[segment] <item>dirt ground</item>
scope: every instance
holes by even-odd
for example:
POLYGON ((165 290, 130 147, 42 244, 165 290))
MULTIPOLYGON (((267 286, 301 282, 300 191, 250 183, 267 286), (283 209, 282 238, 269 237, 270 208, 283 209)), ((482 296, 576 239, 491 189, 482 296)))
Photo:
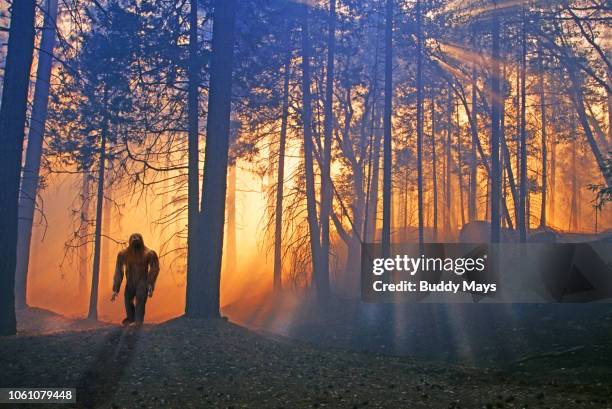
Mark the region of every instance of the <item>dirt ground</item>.
MULTIPOLYGON (((77 387, 78 407, 91 408, 421 408, 612 408, 612 377, 590 376, 587 370, 567 376, 556 363, 562 357, 553 355, 538 360, 538 366, 529 366, 529 360, 513 369, 497 370, 415 360, 407 357, 398 357, 326 347, 277 336, 265 336, 223 320, 194 320, 179 318, 163 324, 134 329, 65 320, 40 311, 28 313, 31 323, 36 315, 50 327, 50 331, 36 334, 33 328, 21 327, 22 335, 0 338, 0 387, 77 387)), ((594 351, 603 359, 610 356, 608 351, 594 351)))

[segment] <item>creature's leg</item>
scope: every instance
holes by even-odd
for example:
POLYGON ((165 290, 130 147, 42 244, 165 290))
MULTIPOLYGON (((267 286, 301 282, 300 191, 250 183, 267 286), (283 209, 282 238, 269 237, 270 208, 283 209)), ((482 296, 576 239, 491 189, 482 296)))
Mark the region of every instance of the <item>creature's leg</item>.
POLYGON ((134 296, 135 298, 136 293, 135 289, 130 286, 126 286, 124 293, 125 299, 126 318, 123 323, 133 322, 135 318, 135 307, 133 302, 134 296))
POLYGON ((141 282, 137 287, 135 296, 136 300, 135 313, 135 322, 142 324, 144 320, 145 310, 145 306, 147 299, 147 282, 141 282))

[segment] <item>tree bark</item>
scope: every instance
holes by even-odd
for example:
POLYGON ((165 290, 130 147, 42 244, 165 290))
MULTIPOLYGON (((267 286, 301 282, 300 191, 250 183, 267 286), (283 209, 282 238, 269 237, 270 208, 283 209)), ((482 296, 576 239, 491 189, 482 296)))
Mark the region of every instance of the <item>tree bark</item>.
MULTIPOLYGON (((457 136, 458 144, 457 142, 458 150, 458 156, 457 160, 458 166, 458 189, 460 204, 460 210, 461 226, 465 226, 466 222, 465 214, 464 195, 463 170, 462 147, 462 139, 461 130, 459 129, 457 136)), ((459 124, 459 109, 457 105, 456 114, 456 123, 459 124)))
POLYGON ((230 125, 233 58, 236 0, 216 0, 214 4, 212 47, 205 155, 202 188, 202 201, 197 226, 199 253, 196 272, 191 272, 187 284, 189 297, 186 304, 186 315, 195 318, 218 318, 220 314, 220 288, 226 198, 230 125))
POLYGON ((333 114, 334 63, 335 51, 336 0, 329 0, 329 23, 327 45, 328 50, 327 55, 327 63, 325 97, 324 106, 324 131, 323 164, 321 171, 321 199, 320 212, 321 234, 321 254, 320 267, 315 276, 316 280, 317 294, 320 300, 325 300, 329 295, 329 276, 330 228, 330 213, 332 210, 332 183, 330 171, 334 121, 333 114))
POLYGON ((309 238, 311 254, 313 276, 319 269, 320 255, 321 249, 319 224, 317 216, 313 155, 312 122, 310 62, 311 56, 309 27, 308 16, 308 6, 304 4, 302 19, 302 104, 302 108, 304 160, 306 189, 307 218, 309 229, 309 238))
POLYGON ((438 238, 438 191, 437 168, 436 146, 435 135, 436 130, 435 125, 435 98, 432 94, 431 105, 431 135, 432 157, 432 166, 433 208, 433 242, 437 242, 438 238))
MULTIPOLYGON (((364 242, 372 242, 376 241, 379 194, 381 146, 381 139, 380 128, 374 130, 372 153, 373 151, 372 168, 370 186, 366 209, 366 216, 364 242)), ((376 121, 378 124, 378 128, 380 125, 380 112, 376 117, 376 121)))
POLYGON ((229 165, 228 172, 227 201, 226 207, 227 213, 227 236, 225 262, 225 271, 232 273, 235 272, 237 266, 236 259, 237 255, 236 238, 236 164, 234 163, 229 165))
MULTIPOLYGON (((499 103, 500 105, 500 144, 499 148, 501 151, 499 154, 499 166, 501 190, 500 199, 502 208, 500 209, 503 213, 503 221, 508 228, 515 229, 507 205, 507 182, 506 173, 509 179, 513 182, 513 178, 511 166, 508 166, 508 162, 505 157, 506 153, 509 158, 509 152, 507 152, 506 137, 506 124, 505 101, 505 96, 500 89, 499 103), (509 169, 509 172, 505 172, 505 170, 509 169)), ((501 78, 506 78, 506 65, 504 64, 501 78)), ((510 194, 514 194, 513 189, 510 194)))
POLYGON ((539 86, 540 100, 541 132, 542 173, 541 176, 542 180, 541 185, 541 195, 540 228, 546 227, 547 223, 546 217, 547 195, 547 164, 547 132, 546 128, 547 124, 546 111, 545 82, 544 76, 543 53, 541 42, 539 40, 538 45, 539 86))
MULTIPOLYGON (((573 232, 577 232, 579 224, 578 210, 578 185, 576 168, 577 162, 577 157, 576 134, 574 131, 575 127, 571 127, 572 131, 571 152, 571 169, 573 170, 571 173, 571 192, 570 215, 568 228, 573 232)), ((575 125, 574 114, 571 115, 570 125, 575 125)))
POLYGON ((88 267, 89 263, 89 242, 88 238, 89 232, 89 210, 90 202, 89 198, 90 182, 90 176, 88 168, 84 168, 83 171, 81 191, 80 215, 79 238, 78 261, 78 295, 81 300, 86 296, 87 284, 87 280, 89 269, 88 267))
POLYGON ((278 294, 282 289, 282 221, 283 203, 285 158, 286 142, 288 120, 289 98, 289 83, 291 54, 289 52, 285 61, 284 68, 283 93, 280 136, 279 143, 277 177, 277 184, 275 214, 274 256, 273 288, 278 294))
POLYGON ((500 131, 500 61, 500 19, 496 10, 492 20, 492 52, 491 56, 492 60, 491 97, 492 110, 491 117, 491 174, 490 178, 491 182, 490 196, 491 200, 491 242, 496 243, 500 241, 501 230, 500 221, 500 213, 501 181, 499 153, 500 131))
POLYGON ((607 69, 607 81, 609 88, 607 91, 607 100, 608 122, 608 145, 612 150, 612 69, 607 69))
POLYGON ((557 173, 556 156, 557 145, 555 139, 555 133, 553 132, 551 136, 551 149, 550 172, 550 184, 549 217, 553 226, 557 224, 555 222, 556 210, 556 175, 557 173))
MULTIPOLYGON (((97 308, 100 269, 101 242, 102 236, 102 221, 103 213, 104 193, 106 154, 106 146, 108 134, 108 119, 104 116, 101 128, 101 141, 100 145, 98 179, 96 201, 96 217, 94 239, 94 245, 93 264, 89 306, 88 319, 93 320, 98 320, 97 308)), ((105 108, 107 103, 107 96, 105 91, 104 100, 105 108)))
POLYGON ((501 144, 501 148, 503 153, 503 168, 505 169, 511 194, 513 200, 515 216, 515 222, 518 223, 518 196, 514 174, 512 168, 510 153, 507 143, 506 136, 506 132, 502 132, 501 144))
MULTIPOLYGON (((112 279, 109 277, 112 277, 110 257, 110 247, 111 241, 109 240, 111 224, 111 215, 112 211, 110 199, 108 197, 104 199, 102 218, 102 230, 101 253, 101 270, 100 281, 102 284, 102 288, 110 288, 112 279)), ((110 182, 106 187, 106 196, 109 196, 111 188, 110 182)), ((110 171, 111 167, 109 165, 107 171, 110 171)), ((104 295, 104 289, 102 293, 104 295)))
POLYGON ((446 165, 445 172, 446 170, 445 197, 445 220, 446 240, 449 240, 453 230, 452 223, 452 159, 452 123, 453 103, 452 90, 450 85, 447 91, 447 110, 446 147, 446 165))
POLYGON ((187 280, 186 305, 191 305, 193 299, 202 296, 197 292, 192 292, 196 287, 190 284, 191 279, 198 273, 197 259, 198 251, 196 244, 197 226, 199 215, 199 123, 198 101, 199 97, 200 67, 198 61, 198 53, 199 49, 197 29, 198 19, 198 0, 191 0, 189 19, 190 23, 189 38, 189 61, 188 84, 188 99, 187 103, 188 113, 188 211, 187 234, 187 280))
POLYGON ((391 121, 392 115, 392 95, 393 91, 392 78, 392 47, 393 43, 392 39, 393 31, 393 0, 386 0, 385 46, 385 78, 384 107, 383 126, 384 130, 383 143, 383 214, 382 237, 382 248, 383 256, 388 255, 390 251, 391 233, 391 185, 392 137, 392 125, 391 121))
POLYGON ((424 242, 423 187, 423 107, 423 83, 422 72, 423 68, 422 57, 422 30, 421 1, 417 0, 416 4, 417 56, 416 87, 417 105, 416 109, 417 133, 417 176, 418 228, 418 239, 421 250, 424 242))
POLYGON ((2 181, 0 188, 0 257, 0 335, 14 335, 16 331, 15 302, 15 280, 17 237, 19 186, 28 95, 28 88, 34 42, 34 26, 35 0, 22 0, 13 2, 11 10, 11 21, 5 66, 2 99, 0 106, 0 173, 2 181))
POLYGON ((468 220, 471 222, 476 220, 478 216, 477 211, 477 201, 476 201, 478 185, 477 184, 477 164, 476 149, 478 134, 478 117, 477 94, 477 72, 475 66, 472 69, 472 76, 471 97, 472 105, 470 126, 472 138, 471 142, 470 157, 468 200, 468 220))
POLYGON ((527 43, 525 6, 523 5, 521 11, 522 22, 521 25, 521 46, 520 69, 519 77, 520 81, 520 122, 519 139, 520 153, 519 157, 520 165, 520 170, 519 174, 520 182, 518 214, 519 218, 517 222, 518 226, 520 242, 526 242, 527 231, 529 223, 526 219, 527 172, 527 152, 526 119, 526 65, 527 43))
POLYGON ((37 74, 27 145, 25 163, 22 174, 19 202, 17 258, 15 293, 16 308, 23 308, 27 306, 26 294, 27 290, 27 278, 29 263, 29 256, 35 207, 39 181, 39 174, 45 125, 47 114, 48 101, 55 35, 55 28, 57 12, 57 0, 47 0, 41 42, 39 48, 37 74))
POLYGON ((373 77, 373 81, 371 93, 372 99, 372 106, 370 110, 370 127, 369 142, 368 163, 365 198, 363 229, 363 242, 367 243, 375 240, 377 202, 378 194, 379 161, 380 155, 380 139, 377 131, 380 120, 376 103, 378 99, 378 88, 379 40, 379 25, 376 26, 376 48, 374 58, 373 77))

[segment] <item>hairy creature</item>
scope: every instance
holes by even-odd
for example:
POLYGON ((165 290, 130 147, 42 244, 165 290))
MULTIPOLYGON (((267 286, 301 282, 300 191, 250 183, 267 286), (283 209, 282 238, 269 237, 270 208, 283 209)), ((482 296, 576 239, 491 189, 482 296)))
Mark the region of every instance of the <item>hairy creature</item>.
POLYGON ((130 235, 128 247, 120 251, 117 256, 116 266, 113 284, 113 291, 112 300, 114 301, 120 290, 124 275, 125 273, 126 283, 124 292, 125 300, 126 317, 123 321, 124 325, 135 323, 133 324, 139 325, 143 323, 144 319, 147 297, 152 297, 155 284, 159 271, 159 260, 156 252, 146 247, 144 243, 142 235, 138 233, 130 235))

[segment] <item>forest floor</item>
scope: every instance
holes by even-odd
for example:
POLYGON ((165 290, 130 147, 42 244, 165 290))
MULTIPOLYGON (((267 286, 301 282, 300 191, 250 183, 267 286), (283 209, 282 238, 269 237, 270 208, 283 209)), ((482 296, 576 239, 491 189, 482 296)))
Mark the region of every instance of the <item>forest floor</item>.
MULTIPOLYGON (((435 362, 329 347, 277 336, 265 336, 224 320, 195 320, 180 318, 158 325, 149 325, 136 329, 67 320, 39 310, 27 312, 27 326, 20 325, 20 336, 0 338, 0 387, 76 387, 79 408, 324 408, 612 408, 612 377, 603 376, 601 371, 581 370, 571 376, 559 371, 558 356, 541 357, 536 365, 502 371, 435 362), (45 322, 52 330, 34 333, 35 321, 45 322)), ((602 365, 608 369, 612 348, 609 344, 606 350, 590 351, 590 359, 604 361, 602 365)), ((565 359, 585 359, 583 350, 563 354, 565 359)))

